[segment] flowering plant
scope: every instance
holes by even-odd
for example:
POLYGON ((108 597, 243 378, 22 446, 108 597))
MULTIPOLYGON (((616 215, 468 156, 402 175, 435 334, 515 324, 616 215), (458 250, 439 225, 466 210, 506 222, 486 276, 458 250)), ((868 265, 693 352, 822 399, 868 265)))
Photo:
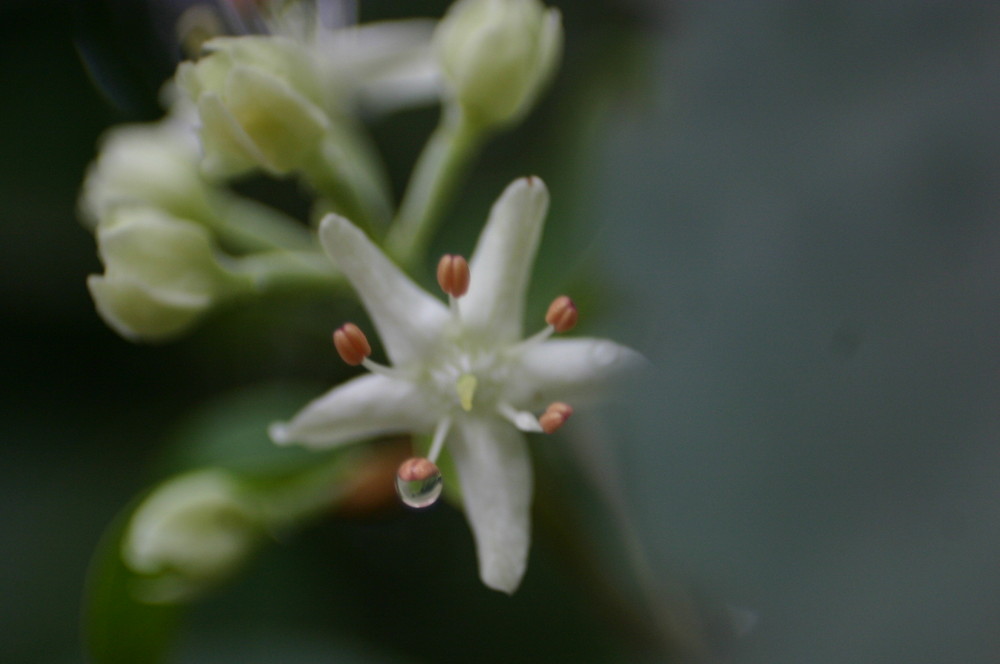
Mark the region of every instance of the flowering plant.
MULTIPOLYGON (((348 506, 370 512, 388 485, 408 507, 427 508, 442 496, 463 510, 473 533, 482 583, 512 595, 525 576, 531 539, 534 474, 530 438, 562 429, 575 410, 596 402, 606 384, 642 364, 638 353, 610 340, 583 337, 559 338, 578 324, 575 301, 556 292, 538 332, 525 337, 523 327, 531 274, 549 207, 549 189, 536 175, 512 182, 494 204, 470 259, 447 253, 437 265, 437 280, 447 304, 417 285, 429 248, 485 140, 524 119, 552 78, 561 56, 561 15, 536 0, 459 0, 440 21, 397 21, 358 26, 332 26, 322 19, 328 3, 302 0, 252 10, 263 32, 206 39, 196 60, 181 63, 167 88, 168 116, 156 123, 112 129, 86 178, 79 205, 86 225, 94 234, 105 272, 87 281, 99 315, 119 334, 132 342, 159 343, 180 339, 228 311, 272 306, 286 296, 357 298, 377 331, 389 363, 380 364, 361 326, 346 322, 333 333, 333 346, 345 363, 368 369, 299 408, 276 413, 266 432, 276 445, 306 448, 291 465, 271 461, 253 470, 203 463, 163 481, 130 509, 115 537, 113 574, 102 583, 126 587, 129 600, 145 606, 178 606, 194 601, 236 576, 265 542, 348 506), (380 152, 366 125, 374 115, 432 102, 441 103, 440 121, 416 161, 400 202, 394 202, 380 152), (308 221, 248 196, 239 181, 252 173, 293 180, 311 202, 308 221), (406 454, 385 453, 384 441, 402 437, 406 454), (341 453, 341 445, 365 441, 367 453, 341 453)), ((115 660, 115 626, 105 619, 96 659, 115 660)))

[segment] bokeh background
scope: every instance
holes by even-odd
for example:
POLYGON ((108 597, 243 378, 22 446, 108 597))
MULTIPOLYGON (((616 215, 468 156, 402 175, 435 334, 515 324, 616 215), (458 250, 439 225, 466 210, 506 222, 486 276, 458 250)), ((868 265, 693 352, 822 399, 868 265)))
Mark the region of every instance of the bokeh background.
MULTIPOLYGON (((598 557, 597 574, 625 575, 616 565, 641 569, 640 608, 696 637, 710 660, 740 662, 996 662, 1000 651, 1000 8, 987 2, 566 2, 567 62, 550 95, 527 123, 488 148, 452 218, 441 247, 470 243, 490 201, 507 181, 530 170, 549 181, 555 201, 532 294, 538 311, 553 291, 577 285, 595 315, 584 331, 612 335, 646 352, 654 369, 625 388, 596 430, 605 484, 614 491, 607 536, 629 555, 598 557)), ((150 29, 144 3, 6 0, 0 7, 0 202, 0 295, 4 321, 0 607, 0 661, 84 662, 78 630, 88 560, 107 525, 134 496, 177 464, 176 442, 205 421, 191 416, 219 402, 250 408, 244 387, 268 383, 289 409, 339 377, 337 365, 313 360, 344 313, 343 304, 295 300, 226 313, 183 342, 161 347, 131 346, 105 328, 93 311, 83 279, 99 268, 92 239, 75 219, 76 190, 102 130, 113 123, 156 118, 155 89, 170 69, 169 39, 150 29), (95 88, 77 50, 84 47, 104 91, 95 88)), ((177 662, 670 661, 669 655, 631 632, 624 615, 566 554, 560 539, 539 531, 525 585, 512 600, 487 591, 476 582, 471 541, 461 516, 444 507, 424 516, 395 512, 372 519, 333 519, 265 552, 243 578, 199 607, 187 622, 177 662)), ((407 116, 405 132, 387 123, 374 127, 398 180, 435 119, 432 111, 407 116)), ((447 3, 369 1, 365 16, 438 15, 447 3)))

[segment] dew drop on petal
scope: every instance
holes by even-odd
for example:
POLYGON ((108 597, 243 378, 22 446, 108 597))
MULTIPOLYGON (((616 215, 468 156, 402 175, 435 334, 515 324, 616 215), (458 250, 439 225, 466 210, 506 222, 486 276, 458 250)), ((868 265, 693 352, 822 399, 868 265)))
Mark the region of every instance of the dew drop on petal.
POLYGON ((396 480, 396 490, 403 503, 414 508, 425 508, 436 502, 442 493, 443 487, 443 480, 441 472, 435 464, 426 458, 414 457, 402 463, 397 471, 396 480))

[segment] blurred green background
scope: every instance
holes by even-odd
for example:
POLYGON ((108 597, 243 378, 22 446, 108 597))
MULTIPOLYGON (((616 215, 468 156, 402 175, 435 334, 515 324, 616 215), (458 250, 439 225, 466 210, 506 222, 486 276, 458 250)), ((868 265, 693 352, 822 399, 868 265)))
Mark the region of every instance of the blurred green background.
MULTIPOLYGON (((603 412, 610 480, 619 490, 618 527, 636 535, 650 566, 645 590, 666 607, 686 593, 711 660, 742 662, 995 662, 1000 648, 1000 137, 1000 8, 987 3, 565 2, 567 65, 535 116, 489 149, 453 216, 478 220, 443 232, 441 246, 468 246, 492 197, 513 177, 535 171, 553 186, 553 211, 533 288, 536 311, 554 291, 580 283, 598 316, 583 332, 613 335, 645 352, 655 367, 603 412)), ((0 6, 2 258, 5 329, 2 529, 6 563, 0 573, 0 662, 83 662, 76 633, 88 557, 114 515, 170 466, 170 445, 186 415, 246 385, 277 380, 291 404, 339 379, 338 366, 314 362, 342 314, 321 302, 273 303, 285 316, 276 323, 261 305, 219 317, 186 341, 163 347, 134 346, 115 337, 94 314, 83 280, 99 268, 92 239, 74 218, 77 187, 102 129, 119 121, 154 118, 161 49, 127 48, 141 34, 116 2, 8 1, 0 6), (102 68, 123 108, 113 107, 90 83, 73 44, 82 36, 103 49, 102 68)), ((471 541, 461 516, 444 507, 425 515, 394 513, 373 521, 333 520, 263 554, 245 578, 197 610, 185 631, 179 662, 449 661, 669 661, 634 639, 576 567, 567 566, 558 538, 539 531, 524 588, 511 600, 478 586, 471 541)), ((398 180, 419 145, 384 123, 376 128, 398 180)), ((365 12, 399 16, 418 4, 370 0, 365 12)), ((435 115, 416 113, 407 126, 428 130, 435 115)), ((447 3, 427 2, 413 13, 438 14, 447 3)))

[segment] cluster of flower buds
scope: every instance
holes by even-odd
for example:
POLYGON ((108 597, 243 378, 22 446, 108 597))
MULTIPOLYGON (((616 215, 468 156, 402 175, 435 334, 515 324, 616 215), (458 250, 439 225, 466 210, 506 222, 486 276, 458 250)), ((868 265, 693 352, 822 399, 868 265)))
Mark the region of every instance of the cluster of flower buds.
POLYGON ((313 59, 303 45, 279 36, 245 36, 210 40, 206 46, 210 53, 198 61, 184 63, 178 68, 177 79, 181 89, 196 106, 201 125, 200 135, 204 153, 203 167, 207 173, 219 176, 236 175, 257 166, 279 176, 299 167, 318 145, 330 122, 325 110, 319 72, 313 59))

